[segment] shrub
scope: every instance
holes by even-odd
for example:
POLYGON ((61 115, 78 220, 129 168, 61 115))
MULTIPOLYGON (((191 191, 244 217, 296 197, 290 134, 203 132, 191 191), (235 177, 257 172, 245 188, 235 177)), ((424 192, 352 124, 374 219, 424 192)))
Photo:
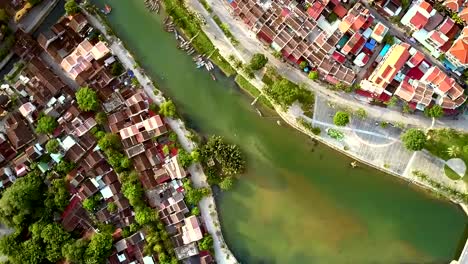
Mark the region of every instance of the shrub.
POLYGON ((312 71, 308 74, 308 78, 312 80, 317 80, 319 77, 319 73, 316 71, 312 71))
POLYGON ((257 54, 254 54, 250 61, 249 66, 253 71, 259 70, 264 67, 267 63, 268 62, 268 58, 264 55, 259 53, 255 53, 257 54))
POLYGON ((349 113, 341 111, 338 111, 335 115, 333 119, 334 124, 338 126, 346 126, 350 121, 350 117, 349 113))
POLYGON ((405 146, 408 150, 417 151, 422 150, 424 147, 426 143, 426 136, 424 132, 418 129, 409 129, 403 134, 401 138, 405 146))
POLYGON ((168 100, 160 105, 160 108, 159 113, 164 116, 167 117, 175 117, 177 113, 176 112, 176 108, 174 103, 170 100, 168 100))

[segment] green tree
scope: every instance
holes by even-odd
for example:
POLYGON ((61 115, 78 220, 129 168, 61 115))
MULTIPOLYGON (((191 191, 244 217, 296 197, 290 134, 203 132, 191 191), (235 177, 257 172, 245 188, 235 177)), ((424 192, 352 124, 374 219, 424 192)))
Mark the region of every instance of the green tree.
POLYGON ((63 176, 64 176, 74 169, 76 166, 76 164, 67 161, 63 159, 56 165, 55 170, 57 172, 63 176))
POLYGON ((165 156, 169 155, 170 151, 169 146, 168 145, 164 145, 162 148, 163 153, 165 156))
POLYGON ((198 216, 200 215, 200 211, 198 207, 196 206, 192 208, 191 213, 193 215, 198 216))
POLYGON ((364 119, 367 117, 367 113, 365 109, 361 108, 359 108, 356 112, 356 116, 363 120, 364 119))
POLYGON ((98 233, 93 235, 89 244, 85 251, 85 255, 84 259, 86 264, 92 264, 105 263, 105 261, 112 251, 112 247, 113 243, 112 236, 110 233, 98 233))
POLYGON ((16 256, 13 258, 20 261, 16 263, 43 263, 44 260, 46 256, 44 251, 43 250, 41 245, 40 240, 31 239, 26 241, 21 244, 21 249, 18 253, 20 254, 16 256))
POLYGON ((107 116, 106 113, 102 112, 98 112, 95 117, 96 123, 100 125, 102 125, 106 124, 108 119, 107 120, 107 116))
POLYGON ((312 80, 317 80, 319 77, 319 73, 316 71, 310 71, 308 75, 308 78, 312 80))
POLYGON ((177 157, 182 166, 182 167, 186 168, 192 164, 193 160, 192 156, 185 151, 184 149, 180 149, 178 153, 177 157))
POLYGON ((201 155, 199 150, 197 149, 193 150, 191 153, 192 161, 195 162, 199 162, 200 160, 200 155, 201 155))
POLYGON ((232 189, 234 182, 234 178, 230 176, 226 177, 221 181, 219 185, 222 190, 228 190, 232 189))
POLYGON ((83 208, 90 212, 94 212, 94 210, 98 207, 101 197, 100 195, 96 194, 92 196, 85 199, 82 204, 83 208))
POLYGON ((0 22, 5 23, 7 23, 9 19, 9 17, 6 11, 4 10, 6 9, 0 8, 0 22))
POLYGON ((41 232, 41 236, 42 240, 46 246, 46 257, 50 262, 55 263, 61 259, 62 259, 62 247, 70 238, 70 234, 63 229, 62 226, 56 223, 47 224, 41 232))
POLYGON ((211 235, 208 235, 203 238, 203 239, 199 241, 199 247, 200 251, 209 250, 209 251, 213 251, 213 237, 212 239, 211 235))
POLYGON ((394 38, 394 36, 389 33, 388 33, 384 36, 383 41, 383 43, 390 45, 393 45, 395 41, 394 38))
POLYGON ((54 138, 48 141, 46 145, 46 149, 48 153, 58 153, 60 148, 60 144, 58 140, 54 138))
POLYGON ((176 142, 178 138, 176 133, 173 131, 170 132, 168 137, 170 141, 175 142, 176 142))
POLYGON ((306 61, 301 61, 303 62, 300 62, 299 66, 301 70, 305 69, 308 65, 306 61))
POLYGON ((160 107, 159 114, 160 114, 166 117, 175 117, 177 113, 176 112, 176 108, 174 103, 170 100, 168 100, 160 105, 160 107))
POLYGON ((401 138, 405 146, 408 150, 417 151, 422 150, 424 147, 426 143, 426 136, 424 132, 418 129, 408 129, 402 136, 401 138))
POLYGON ((215 160, 221 166, 221 170, 223 174, 227 176, 242 173, 245 168, 245 162, 244 158, 240 149, 237 145, 229 144, 225 143, 222 137, 216 136, 211 136, 207 142, 204 146, 203 151, 204 152, 203 156, 207 157, 209 156, 213 156, 215 160))
POLYGON ((398 98, 394 96, 392 96, 389 101, 385 103, 387 106, 395 106, 397 104, 398 100, 398 98))
POLYGON ((334 124, 338 126, 346 126, 350 121, 350 117, 349 113, 341 111, 338 111, 335 115, 333 119, 334 124))
POLYGON ((150 208, 145 206, 146 207, 139 208, 135 213, 135 221, 140 225, 146 225, 156 221, 157 217, 156 212, 150 208))
POLYGON ((442 107, 439 105, 433 105, 435 106, 425 108, 424 113, 427 117, 431 117, 436 118, 442 117, 444 113, 442 107))
POLYGON ((25 176, 16 180, 11 186, 4 191, 0 199, 0 222, 10 227, 21 227, 28 223, 32 222, 40 216, 40 212, 43 207, 42 202, 43 202, 44 184, 40 174, 34 171, 29 173, 25 176))
POLYGON ((68 16, 69 15, 73 15, 79 12, 79 7, 75 0, 67 0, 64 6, 65 10, 68 16))
POLYGON ((57 128, 58 124, 57 120, 53 117, 48 115, 42 115, 42 117, 40 117, 37 123, 36 131, 37 133, 46 134, 50 134, 57 128))
POLYGON ((267 63, 268 62, 268 58, 264 55, 259 53, 257 53, 252 56, 252 57, 249 64, 249 68, 250 68, 255 71, 258 70, 259 70, 264 67, 267 63))
POLYGON ((86 240, 82 239, 78 239, 74 241, 69 241, 69 242, 63 245, 62 252, 63 257, 69 262, 74 263, 83 263, 84 254, 85 254, 88 243, 86 240))
POLYGON ((56 179, 52 180, 51 184, 47 191, 46 198, 44 202, 47 208, 51 209, 53 211, 57 211, 62 212, 69 203, 70 194, 66 186, 66 183, 64 179, 56 179))
POLYGON ((307 107, 312 105, 314 100, 313 94, 309 91, 286 79, 282 78, 279 80, 275 81, 271 87, 267 87, 265 90, 276 102, 280 104, 284 107, 288 107, 289 106, 296 101, 298 101, 307 107))
POLYGON ((451 145, 453 146, 448 147, 447 152, 450 157, 454 157, 458 156, 461 152, 460 147, 455 145, 451 145))
POLYGON ((120 150, 122 146, 121 145, 120 137, 116 134, 110 133, 106 133, 103 137, 99 139, 98 144, 101 149, 105 151, 106 150, 112 149, 116 150, 120 150))
POLYGON ((110 73, 114 76, 119 76, 124 73, 125 70, 123 66, 120 62, 117 62, 113 63, 111 68, 110 73))
POLYGON ((76 97, 79 108, 84 111, 95 111, 99 109, 100 105, 96 92, 92 89, 88 87, 81 87, 76 94, 76 97))
POLYGON ((117 211, 117 209, 118 209, 116 204, 113 202, 109 202, 107 205, 107 210, 112 213, 117 211))

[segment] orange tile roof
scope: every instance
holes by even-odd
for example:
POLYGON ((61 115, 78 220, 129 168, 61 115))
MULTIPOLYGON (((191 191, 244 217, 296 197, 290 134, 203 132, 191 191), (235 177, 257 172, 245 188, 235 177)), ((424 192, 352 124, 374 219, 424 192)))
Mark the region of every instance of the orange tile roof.
POLYGON ((419 7, 424 10, 428 12, 429 13, 433 12, 431 11, 433 10, 431 5, 427 2, 425 1, 423 1, 421 2, 419 7))
POLYGON ((428 83, 432 83, 432 85, 436 87, 438 90, 444 94, 448 92, 455 84, 455 81, 451 78, 449 77, 437 67, 434 66, 428 70, 421 80, 422 81, 428 83))
POLYGON ((453 45, 448 51, 451 55, 457 59, 461 64, 468 64, 468 45, 463 39, 459 38, 460 39, 457 39, 453 45))
POLYGON ((459 17, 465 21, 466 22, 468 22, 468 7, 464 8, 460 13, 459 11, 459 17))
POLYGON ((419 65, 425 58, 424 54, 422 52, 418 51, 410 58, 409 63, 410 63, 415 66, 419 65))
POLYGON ((454 12, 458 12, 460 7, 463 3, 463 0, 446 0, 444 3, 444 5, 452 11, 454 12))

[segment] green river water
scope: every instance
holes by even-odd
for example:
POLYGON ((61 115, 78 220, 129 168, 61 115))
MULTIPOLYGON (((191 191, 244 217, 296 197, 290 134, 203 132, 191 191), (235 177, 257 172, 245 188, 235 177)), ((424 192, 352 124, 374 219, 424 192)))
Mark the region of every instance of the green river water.
MULTIPOLYGON (((437 199, 393 177, 363 166, 356 169, 349 168, 350 159, 324 146, 315 144, 309 139, 290 128, 277 126, 275 118, 260 118, 250 104, 252 99, 240 92, 231 79, 225 78, 218 74, 218 81, 214 83, 206 71, 197 70, 190 58, 177 49, 173 35, 162 31, 160 18, 146 11, 142 0, 106 1, 114 7, 109 19, 114 30, 132 51, 150 76, 158 82, 166 95, 173 99, 189 124, 202 134, 219 134, 240 145, 248 158, 248 170, 233 190, 219 197, 220 212, 225 239, 240 262, 247 263, 446 263, 456 257, 466 237, 467 219, 461 209, 454 205, 437 199)), ((103 5, 104 1, 97 0, 98 4, 103 5)))

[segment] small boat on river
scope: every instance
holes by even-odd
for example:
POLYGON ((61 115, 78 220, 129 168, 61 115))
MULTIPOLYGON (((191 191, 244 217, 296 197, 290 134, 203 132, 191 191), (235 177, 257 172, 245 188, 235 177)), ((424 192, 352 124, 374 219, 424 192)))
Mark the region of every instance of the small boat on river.
POLYGON ((212 73, 210 73, 211 76, 214 81, 216 81, 216 78, 214 74, 212 73))

